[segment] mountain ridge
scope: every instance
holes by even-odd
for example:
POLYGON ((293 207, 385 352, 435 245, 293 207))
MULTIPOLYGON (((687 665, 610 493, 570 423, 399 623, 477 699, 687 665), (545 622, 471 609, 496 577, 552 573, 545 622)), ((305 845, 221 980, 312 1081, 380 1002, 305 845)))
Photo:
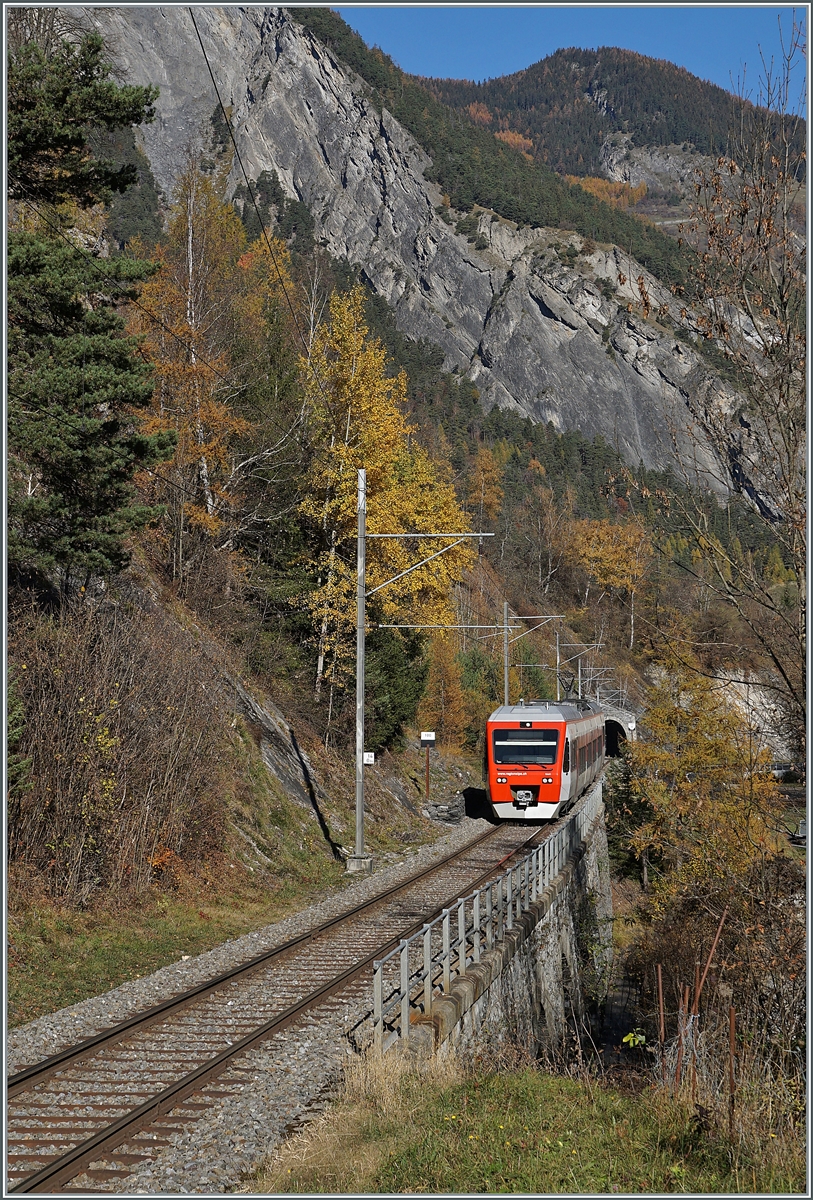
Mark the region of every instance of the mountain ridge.
POLYGON ((601 146, 615 133, 624 134, 633 144, 653 146, 682 145, 707 156, 725 152, 730 124, 738 103, 737 96, 664 59, 657 59, 613 46, 585 51, 574 47, 557 51, 522 70, 477 84, 455 80, 423 79, 424 84, 445 104, 463 113, 475 105, 472 119, 505 130, 514 130, 532 141, 534 158, 562 173, 585 175, 602 172, 601 146))

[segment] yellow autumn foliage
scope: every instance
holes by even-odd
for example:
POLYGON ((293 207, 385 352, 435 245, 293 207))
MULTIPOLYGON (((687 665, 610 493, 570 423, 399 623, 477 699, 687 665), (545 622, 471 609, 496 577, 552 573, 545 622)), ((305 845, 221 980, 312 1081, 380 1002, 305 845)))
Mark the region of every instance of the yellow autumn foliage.
POLYGON ((493 520, 499 514, 504 492, 502 485, 502 472, 494 454, 487 446, 480 446, 469 474, 468 502, 478 519, 478 528, 482 528, 482 523, 485 518, 493 520))
POLYGON ((770 753, 760 741, 759 732, 726 696, 719 680, 707 679, 676 661, 668 663, 652 692, 635 741, 629 747, 631 796, 644 812, 644 820, 629 839, 632 850, 655 866, 653 891, 656 907, 663 907, 673 896, 689 894, 706 895, 724 879, 743 876, 758 856, 774 846, 771 828, 779 802, 778 786, 770 771, 770 753))
POLYGON ((435 730, 439 746, 450 749, 459 749, 463 743, 468 714, 467 699, 462 682, 462 670, 456 655, 453 639, 439 636, 431 639, 429 654, 429 670, 426 691, 418 709, 417 717, 421 728, 435 730))
POLYGON ((595 520, 583 519, 570 522, 569 535, 572 555, 588 574, 589 580, 594 582, 603 590, 617 589, 633 593, 644 574, 653 553, 649 533, 636 521, 613 522, 608 519, 595 520))
MULTIPOLYGON (((309 361, 302 365, 308 376, 308 430, 312 451, 306 496, 299 505, 300 514, 321 531, 323 550, 317 562, 317 587, 300 600, 311 614, 319 638, 320 673, 326 673, 326 661, 332 658, 331 677, 341 684, 351 668, 355 642, 356 543, 358 469, 367 471, 367 533, 455 533, 470 530, 468 519, 458 503, 448 472, 422 449, 405 417, 406 375, 388 376, 385 349, 370 335, 363 314, 364 292, 358 287, 347 295, 332 295, 329 321, 318 329, 309 361)), ((373 605, 383 621, 393 623, 454 624, 451 588, 474 559, 474 549, 467 541, 379 591, 373 605)), ((456 540, 416 538, 403 540, 370 538, 367 544, 366 580, 368 592, 456 540)))
MULTIPOLYGON (((169 482, 168 507, 172 515, 173 573, 178 577, 184 570, 184 528, 195 528, 213 537, 221 530, 224 516, 234 501, 229 485, 233 441, 251 428, 228 402, 229 346, 233 331, 239 274, 235 267, 246 242, 243 227, 232 207, 220 199, 213 183, 191 159, 178 179, 166 243, 156 248, 151 256, 160 269, 142 286, 139 304, 130 310, 129 331, 142 336, 141 351, 154 367, 155 388, 143 428, 149 434, 172 429, 179 439, 172 461, 158 465, 144 489, 163 499, 161 479, 169 482)), ((147 248, 136 244, 134 253, 143 254, 147 248)))
POLYGON ((645 196, 647 192, 647 185, 643 183, 633 187, 629 183, 612 181, 597 177, 582 177, 570 175, 565 176, 568 183, 577 185, 597 198, 620 208, 627 208, 636 206, 645 196))

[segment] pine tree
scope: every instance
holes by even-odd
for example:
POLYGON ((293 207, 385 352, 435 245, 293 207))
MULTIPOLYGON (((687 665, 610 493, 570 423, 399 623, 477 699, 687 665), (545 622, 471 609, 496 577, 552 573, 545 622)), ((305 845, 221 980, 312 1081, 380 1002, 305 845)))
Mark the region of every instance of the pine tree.
POLYGON ((150 265, 130 259, 102 261, 97 207, 115 190, 124 190, 133 175, 92 159, 87 137, 95 126, 111 129, 151 119, 155 88, 120 87, 109 80, 100 38, 90 35, 77 47, 62 41, 47 53, 37 44, 25 43, 9 59, 8 183, 12 206, 8 250, 8 390, 9 394, 8 555, 11 572, 33 572, 58 578, 62 588, 120 569, 127 560, 124 538, 155 515, 152 509, 136 502, 132 479, 137 468, 164 458, 171 449, 171 438, 145 436, 135 415, 148 398, 152 387, 116 308, 150 274, 150 265), (80 209, 97 210, 84 218, 80 209))
POLYGON ((50 47, 50 53, 35 41, 24 43, 8 60, 7 97, 8 180, 10 198, 54 205, 70 200, 89 208, 137 181, 137 171, 131 164, 119 167, 93 157, 88 146, 91 129, 111 130, 152 121, 158 89, 152 86, 116 85, 109 77, 112 66, 103 58, 103 40, 98 34, 88 34, 78 46, 63 40, 50 47))
POLYGON ((9 364, 8 558, 11 570, 57 574, 63 587, 120 569, 127 560, 124 537, 156 514, 136 500, 132 482, 135 470, 171 453, 171 437, 149 437, 141 431, 132 413, 146 404, 152 389, 147 369, 135 359, 135 341, 123 334, 124 323, 100 289, 116 286, 127 295, 148 272, 147 264, 122 259, 104 265, 106 282, 102 282, 93 258, 65 243, 25 233, 12 233, 9 238, 8 277, 9 364))

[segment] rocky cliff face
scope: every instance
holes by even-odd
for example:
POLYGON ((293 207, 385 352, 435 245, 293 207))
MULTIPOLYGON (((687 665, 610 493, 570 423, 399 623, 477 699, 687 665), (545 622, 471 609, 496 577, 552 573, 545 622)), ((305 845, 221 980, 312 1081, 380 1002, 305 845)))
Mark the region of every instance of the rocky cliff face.
MULTIPOLYGON (((446 369, 456 369, 475 380, 485 406, 501 405, 557 427, 603 435, 630 462, 662 467, 673 457, 669 421, 684 422, 687 401, 719 386, 687 344, 677 341, 665 322, 681 323, 674 297, 616 247, 595 248, 562 231, 519 229, 490 212, 479 213, 479 250, 454 228, 459 214, 443 210, 439 189, 424 177, 430 160, 392 116, 371 104, 364 84, 280 8, 226 6, 194 9, 197 23, 249 177, 255 180, 263 169, 275 169, 288 196, 305 201, 315 218, 317 235, 332 255, 361 264, 370 283, 393 307, 399 328, 412 338, 426 337, 444 348, 446 369)), ((114 47, 123 76, 133 82, 160 85, 157 120, 143 132, 144 146, 161 187, 169 197, 188 145, 207 127, 217 101, 204 55, 186 7, 126 7, 85 10, 114 47)), ((243 178, 236 162, 229 185, 233 190, 243 178)))
POLYGON ((602 146, 600 158, 602 167, 608 179, 618 182, 625 182, 635 187, 644 182, 650 190, 655 189, 666 193, 673 191, 687 198, 693 198, 697 170, 708 172, 713 163, 712 159, 695 151, 687 145, 651 146, 635 146, 628 135, 616 133, 605 139, 602 146))

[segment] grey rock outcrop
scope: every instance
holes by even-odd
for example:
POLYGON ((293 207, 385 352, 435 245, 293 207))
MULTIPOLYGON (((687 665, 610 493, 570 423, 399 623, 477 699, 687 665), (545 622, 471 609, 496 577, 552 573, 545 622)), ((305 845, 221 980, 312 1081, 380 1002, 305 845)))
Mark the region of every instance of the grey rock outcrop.
POLYGON ((635 187, 644 182, 649 190, 675 191, 687 197, 693 198, 697 170, 708 171, 714 160, 685 145, 643 146, 635 146, 628 134, 615 133, 605 139, 600 152, 600 161, 607 178, 616 182, 625 182, 635 187))
MULTIPOLYGON (((671 420, 680 424, 697 389, 719 388, 693 351, 653 318, 658 311, 676 325, 682 321, 673 297, 638 264, 610 246, 587 253, 580 238, 554 230, 519 228, 491 213, 480 212, 478 250, 455 228, 456 213, 442 215, 442 195, 425 175, 430 159, 389 112, 376 109, 363 82, 281 8, 225 6, 195 8, 196 21, 249 178, 256 179, 263 169, 275 169, 288 196, 305 202, 314 216, 317 236, 332 255, 360 264, 371 285, 393 307, 399 329, 411 337, 428 339, 444 348, 446 370, 455 369, 475 381, 486 409, 496 404, 563 429, 603 435, 630 462, 661 468, 672 461, 671 420), (641 315, 642 288, 651 301, 650 319, 641 315), (562 254, 571 245, 580 256, 562 254)), ((169 197, 189 144, 206 128, 217 102, 205 57, 186 7, 126 7, 85 10, 114 48, 122 74, 132 82, 156 82, 161 89, 156 122, 143 130, 143 144, 160 185, 169 197)), ((243 178, 235 161, 229 185, 233 190, 243 178)))

